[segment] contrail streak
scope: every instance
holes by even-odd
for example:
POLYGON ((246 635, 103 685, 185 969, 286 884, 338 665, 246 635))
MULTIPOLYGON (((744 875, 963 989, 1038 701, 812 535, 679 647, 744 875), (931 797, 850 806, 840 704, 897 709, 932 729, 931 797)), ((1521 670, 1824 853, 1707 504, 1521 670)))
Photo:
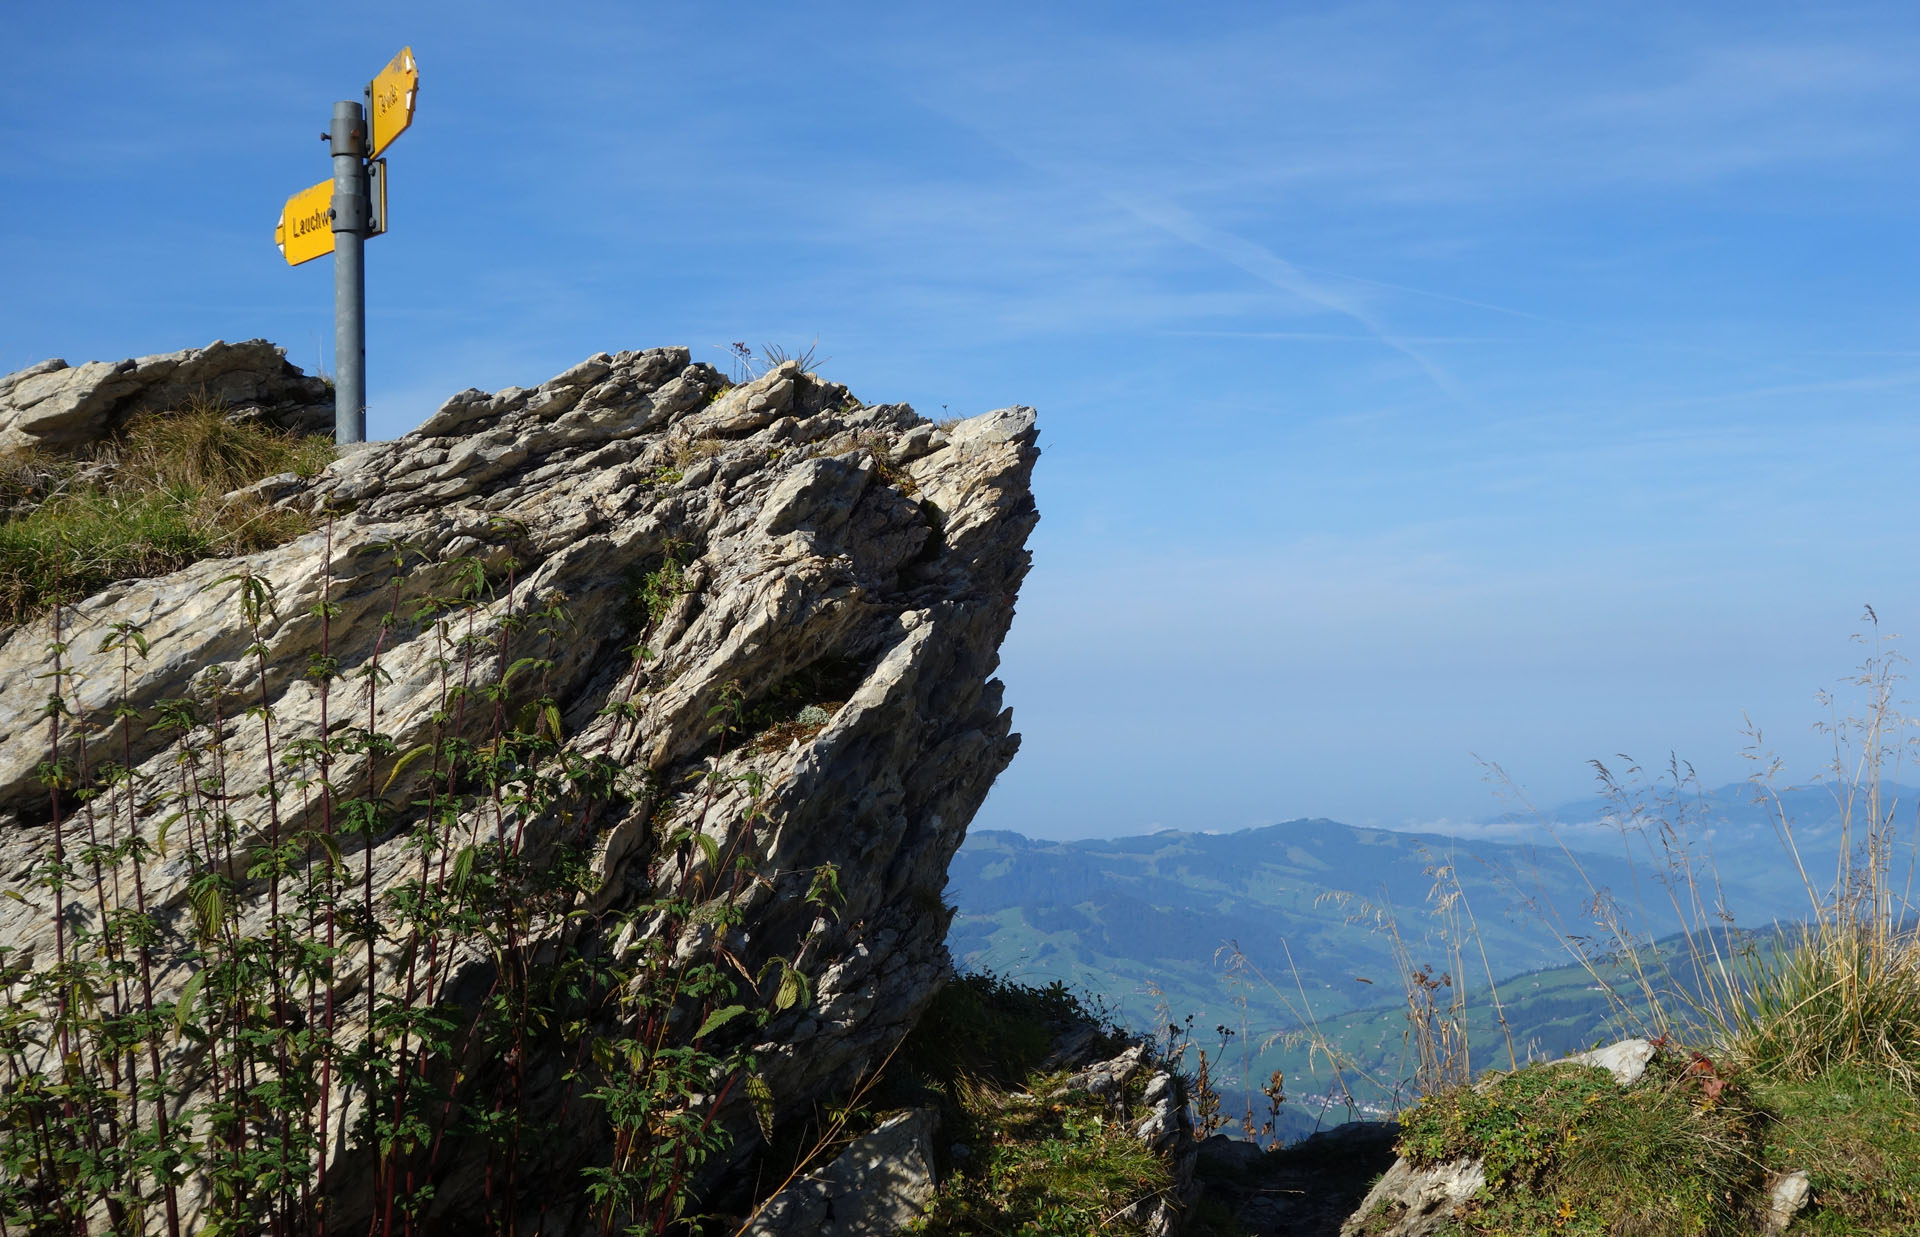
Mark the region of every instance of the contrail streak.
POLYGON ((1178 207, 1109 193, 1108 200, 1135 217, 1183 241, 1214 254, 1265 283, 1356 322, 1387 347, 1411 359, 1448 397, 1466 402, 1458 383, 1441 366, 1396 334, 1367 307, 1308 274, 1262 245, 1205 223, 1178 207))

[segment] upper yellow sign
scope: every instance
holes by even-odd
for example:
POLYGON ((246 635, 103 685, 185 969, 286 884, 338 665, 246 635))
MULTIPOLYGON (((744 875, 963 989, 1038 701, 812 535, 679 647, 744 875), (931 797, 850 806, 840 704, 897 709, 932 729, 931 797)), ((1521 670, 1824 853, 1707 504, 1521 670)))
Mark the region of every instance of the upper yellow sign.
POLYGON ((376 75, 369 88, 371 105, 369 158, 379 156, 390 143, 409 127, 413 115, 417 93, 419 74, 410 47, 405 47, 376 75))
POLYGON ((275 240, 289 265, 296 265, 335 252, 335 242, 331 208, 335 181, 328 179, 296 194, 287 200, 275 229, 275 240))

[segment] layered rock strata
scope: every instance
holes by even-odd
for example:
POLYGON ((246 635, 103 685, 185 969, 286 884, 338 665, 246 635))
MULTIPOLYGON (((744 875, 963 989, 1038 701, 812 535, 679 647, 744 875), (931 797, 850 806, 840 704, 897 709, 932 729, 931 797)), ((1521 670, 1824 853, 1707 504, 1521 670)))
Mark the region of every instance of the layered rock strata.
MULTIPOLYGON (((672 348, 596 355, 536 388, 457 394, 413 433, 348 454, 311 481, 285 474, 252 487, 261 498, 313 514, 316 531, 278 549, 118 584, 0 639, 0 945, 29 969, 53 964, 58 946, 42 872, 58 831, 71 855, 85 840, 70 797, 58 816, 38 772, 54 741, 72 769, 130 764, 135 787, 170 785, 192 752, 219 748, 228 787, 268 787, 291 744, 362 724, 389 737, 385 755, 340 747, 326 775, 335 786, 374 785, 396 818, 366 853, 349 839, 346 860, 380 901, 403 888, 417 866, 409 839, 430 763, 396 761, 450 726, 445 625, 424 616, 439 599, 466 594, 459 639, 480 660, 538 653, 502 708, 536 704, 567 752, 610 758, 630 781, 591 816, 590 879, 581 914, 613 915, 663 887, 664 838, 679 836, 677 880, 713 855, 686 842, 754 819, 755 880, 739 899, 745 920, 721 941, 731 965, 757 981, 774 958, 804 972, 806 997, 752 1031, 758 1113, 737 1088, 717 1112, 734 1142, 706 1171, 712 1187, 758 1143, 879 1064, 947 976, 945 871, 970 819, 1018 744, 993 674, 1028 560, 1036 434, 1032 409, 1011 407, 938 428, 903 405, 866 405, 790 362, 743 386, 672 348), (196 729, 165 728, 154 720, 171 700, 196 701, 196 729), (716 744, 716 714, 754 720, 762 732, 716 744), (143 633, 145 656, 103 647, 103 637, 130 624, 143 633), (838 875, 833 906, 806 897, 823 871, 838 875), (350 720, 348 703, 372 674, 378 699, 350 720), (57 732, 46 712, 50 689, 67 700, 57 732), (548 631, 538 648, 522 647, 537 614, 548 631), (253 629, 244 602, 270 596, 253 629)), ((104 367, 109 382, 81 395, 76 371, 40 366, 0 381, 5 433, 44 442, 96 432, 128 408, 146 361, 104 367)), ((178 839, 162 853, 159 793, 134 803, 131 827, 157 851, 144 868, 144 897, 160 927, 153 982, 162 1001, 178 995, 191 978, 189 872, 178 839)), ((587 1203, 557 1175, 507 1201, 457 1156, 440 1166, 436 1224, 517 1207, 520 1231, 585 1232, 587 1203)), ((573 926, 535 923, 511 959, 456 948, 444 993, 479 1001, 496 969, 550 960, 573 926)), ((352 1097, 338 1096, 326 1132, 338 1222, 366 1223, 368 1167, 348 1152, 352 1097)), ((398 984, 399 949, 383 947, 374 981, 347 970, 327 998, 348 1039, 367 1022, 366 992, 398 984)), ((212 394, 296 398, 271 350, 212 394)), ((583 820, 558 810, 517 822, 530 852, 583 820)), ((522 1062, 528 1095, 565 1093, 566 1060, 522 1062)), ((242 850, 267 832, 264 798, 234 796, 242 850)), ((284 793, 276 837, 304 828, 313 798, 284 793)), ((241 925, 266 923, 264 886, 241 880, 241 925)), ((547 1148, 556 1173, 604 1153, 583 1134, 579 1149, 547 1148)), ((215 347, 175 359, 170 379, 197 384, 215 347)), ((100 916, 90 898, 69 897, 67 939, 100 916)), ((491 837, 498 823, 476 807, 455 830, 491 837)), ((577 1099, 563 1133, 590 1126, 577 1099)), ((112 870, 106 887, 131 889, 130 872, 112 870)), ((206 1202, 185 1185, 188 1220, 206 1202)), ((475 737, 490 709, 465 712, 475 737)), ((696 934, 680 950, 714 949, 696 934)))
POLYGON ((205 347, 112 362, 90 362, 77 366, 53 358, 0 378, 0 454, 26 449, 72 451, 102 439, 141 411, 180 409, 198 403, 223 409, 235 416, 260 416, 296 433, 333 433, 333 397, 329 383, 304 374, 285 360, 284 350, 259 339, 234 343, 217 341, 205 347))

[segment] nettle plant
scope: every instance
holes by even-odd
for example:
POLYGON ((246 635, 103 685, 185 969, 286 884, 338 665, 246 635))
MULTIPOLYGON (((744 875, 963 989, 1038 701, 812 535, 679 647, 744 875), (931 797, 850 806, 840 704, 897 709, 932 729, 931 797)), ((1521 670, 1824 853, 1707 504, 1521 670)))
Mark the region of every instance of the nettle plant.
MULTIPOLYGON (((735 946, 746 894, 770 879, 758 838, 765 822, 758 774, 722 771, 741 730, 743 691, 731 684, 709 714, 713 756, 691 783, 669 788, 613 759, 642 724, 646 625, 597 752, 567 742, 549 678, 569 625, 562 598, 487 623, 495 583, 478 559, 460 563, 457 590, 401 615, 401 580, 416 556, 390 544, 391 591, 379 641, 350 677, 332 653, 332 580, 318 591, 319 650, 304 669, 317 699, 318 725, 296 732, 279 724, 267 689, 274 594, 258 575, 233 575, 256 693, 241 705, 206 675, 189 698, 91 716, 81 710, 57 610, 45 708, 50 849, 7 896, 51 915, 52 959, 0 949, 0 1233, 409 1233, 434 1216, 436 1184, 455 1174, 478 1185, 489 1230, 506 1232, 548 1197, 586 1197, 600 1233, 663 1233, 695 1225, 690 1187, 701 1165, 730 1143, 717 1111, 736 1092, 766 1130, 773 1102, 741 1032, 810 1001, 810 982, 793 959, 749 966, 735 946), (381 650, 400 622, 432 627, 439 690, 430 739, 403 751, 383 729, 381 650), (607 822, 636 808, 658 821, 643 897, 604 907, 593 857, 607 822), (557 1145, 581 1146, 583 1121, 601 1122, 600 1152, 563 1188, 551 1179, 557 1145), (171 768, 136 763, 129 736, 136 725, 175 734, 171 768), (722 830, 670 826, 745 788, 745 809, 722 830), (262 779, 240 785, 236 730, 243 717, 266 754, 262 779), (405 773, 414 797, 396 805, 387 795, 405 773), (185 898, 155 896, 160 876, 185 898)), ((149 643, 136 625, 109 631, 101 649, 118 657, 121 700, 149 643)), ((815 871, 807 898, 825 909, 837 893, 836 872, 815 871)))

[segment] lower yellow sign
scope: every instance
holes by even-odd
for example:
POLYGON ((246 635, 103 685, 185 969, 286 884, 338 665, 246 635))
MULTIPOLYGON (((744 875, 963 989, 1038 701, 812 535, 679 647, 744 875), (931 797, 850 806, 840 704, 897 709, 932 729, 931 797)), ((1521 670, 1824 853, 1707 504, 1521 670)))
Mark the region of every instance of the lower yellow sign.
POLYGON ((288 198, 275 230, 275 241, 289 265, 296 265, 333 253, 335 248, 331 206, 335 182, 330 178, 288 198))

